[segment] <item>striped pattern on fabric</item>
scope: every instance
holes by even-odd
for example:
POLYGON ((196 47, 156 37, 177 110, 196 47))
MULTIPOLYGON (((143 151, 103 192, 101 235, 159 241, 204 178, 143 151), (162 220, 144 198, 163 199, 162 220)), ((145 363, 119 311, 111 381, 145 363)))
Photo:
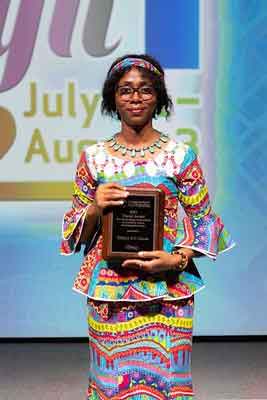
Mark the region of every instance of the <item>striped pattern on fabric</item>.
MULTIPOLYGON (((191 147, 183 143, 177 143, 170 138, 166 146, 149 159, 123 159, 110 154, 103 141, 88 147, 82 154, 76 170, 72 208, 65 213, 63 221, 63 238, 61 246, 61 254, 69 255, 80 250, 81 246, 79 241, 88 208, 93 203, 98 185, 110 182, 116 182, 125 187, 137 187, 158 188, 165 194, 164 213, 164 227, 163 250, 169 253, 176 247, 182 247, 191 248, 205 255, 215 259, 217 254, 233 247, 234 243, 224 225, 222 220, 211 208, 206 182, 197 156, 191 147), (180 216, 180 204, 185 212, 185 216, 180 216)), ((73 287, 75 291, 97 300, 124 301, 141 301, 159 298, 182 298, 189 297, 203 288, 204 283, 196 267, 187 270, 179 274, 172 275, 165 273, 153 280, 144 274, 133 270, 127 272, 121 270, 118 262, 116 268, 102 259, 102 241, 101 228, 98 223, 96 230, 87 244, 88 252, 86 251, 80 270, 75 279, 73 287)))
POLYGON ((127 57, 129 58, 126 58, 114 65, 112 69, 110 70, 109 75, 110 76, 115 72, 122 71, 128 68, 136 67, 140 67, 148 70, 154 73, 159 76, 163 75, 153 64, 146 60, 139 58, 127 57))
POLYGON ((105 400, 134 399, 145 400, 155 399, 164 400, 171 399, 188 400, 193 398, 191 370, 193 299, 193 297, 186 300, 141 303, 121 303, 115 302, 105 303, 91 300, 88 305, 89 341, 90 362, 88 396, 88 400, 98 399, 105 400))

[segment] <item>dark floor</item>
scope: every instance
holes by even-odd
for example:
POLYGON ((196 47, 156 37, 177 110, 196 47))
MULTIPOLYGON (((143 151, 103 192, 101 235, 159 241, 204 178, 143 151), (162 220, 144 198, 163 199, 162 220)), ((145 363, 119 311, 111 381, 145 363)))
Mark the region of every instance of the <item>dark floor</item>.
MULTIPOLYGON (((0 400, 85 400, 85 396, 87 381, 87 343, 0 343, 0 400)), ((196 393, 196 400, 212 400, 267 399, 267 342, 228 342, 202 342, 193 344, 193 372, 194 386, 196 393)))

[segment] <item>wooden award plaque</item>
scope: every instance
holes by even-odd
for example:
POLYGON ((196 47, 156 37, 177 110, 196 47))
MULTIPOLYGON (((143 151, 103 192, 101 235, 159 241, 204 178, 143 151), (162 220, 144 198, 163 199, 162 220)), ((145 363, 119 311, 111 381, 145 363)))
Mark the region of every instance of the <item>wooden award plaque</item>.
POLYGON ((122 206, 112 207, 103 217, 103 247, 102 254, 104 259, 110 261, 130 258, 134 258, 139 251, 146 251, 161 250, 163 245, 164 215, 164 192, 159 189, 155 188, 127 187, 127 191, 130 193, 125 202, 122 206))

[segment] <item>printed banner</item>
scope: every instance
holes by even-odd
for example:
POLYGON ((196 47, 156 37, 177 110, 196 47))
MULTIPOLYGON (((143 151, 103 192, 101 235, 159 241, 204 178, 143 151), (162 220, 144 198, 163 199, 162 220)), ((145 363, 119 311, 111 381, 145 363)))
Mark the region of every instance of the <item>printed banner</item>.
POLYGON ((266 226, 263 216, 266 200, 264 185, 266 178, 265 129, 267 121, 264 104, 266 80, 266 46, 265 29, 267 12, 260 2, 248 2, 245 8, 242 0, 217 2, 208 0, 83 0, 0 0, 0 210, 1 226, 0 241, 1 267, 0 290, 0 337, 71 337, 87 335, 85 298, 71 291, 73 280, 79 269, 82 253, 71 257, 59 256, 62 215, 71 205, 72 181, 80 151, 85 146, 118 131, 119 122, 100 115, 101 88, 110 65, 118 57, 128 53, 148 53, 159 59, 165 70, 168 88, 174 103, 174 113, 167 122, 162 114, 155 122, 155 127, 173 137, 191 144, 200 156, 215 211, 220 214, 238 246, 234 250, 220 256, 216 262, 202 258, 195 261, 208 287, 196 296, 195 335, 265 334, 266 323, 257 293, 265 300, 267 293, 265 274, 266 226))
POLYGON ((97 1, 61 0, 46 2, 42 0, 11 1, 5 0, 0 4, 1 60, 0 90, 1 94, 0 110, 1 122, 1 145, 0 200, 56 200, 69 199, 71 191, 71 179, 79 154, 83 147, 98 139, 109 136, 119 128, 117 122, 101 116, 100 109, 102 85, 108 69, 115 58, 126 53, 150 53, 160 60, 166 71, 168 86, 174 102, 174 115, 167 123, 163 115, 156 123, 157 127, 173 136, 181 136, 199 150, 201 125, 200 116, 200 83, 201 75, 199 2, 193 1, 168 2, 164 7, 164 18, 162 18, 162 5, 160 1, 127 1, 123 3, 109 0, 102 2, 97 1), (182 35, 184 40, 175 40, 182 35), (183 34, 189 30, 191 35, 183 34))

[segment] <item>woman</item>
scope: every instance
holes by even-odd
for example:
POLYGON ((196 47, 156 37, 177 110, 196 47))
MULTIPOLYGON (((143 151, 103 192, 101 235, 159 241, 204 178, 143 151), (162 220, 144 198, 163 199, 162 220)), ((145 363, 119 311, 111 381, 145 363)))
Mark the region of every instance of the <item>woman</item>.
POLYGON ((218 252, 229 249, 233 244, 221 220, 211 209, 206 184, 196 155, 188 145, 176 142, 153 128, 152 120, 163 111, 169 115, 172 104, 166 90, 163 70, 157 61, 146 55, 125 55, 113 63, 107 75, 103 88, 102 113, 118 117, 121 122, 121 130, 114 136, 89 147, 82 153, 77 169, 74 187, 73 207, 64 215, 62 253, 67 255, 80 250, 81 244, 86 243, 84 262, 74 284, 74 290, 88 296, 90 364, 88 399, 156 399, 191 399, 193 394, 190 361, 192 346, 192 322, 195 293, 205 286, 192 260, 202 254, 215 259, 218 252), (115 265, 102 260, 101 218, 106 207, 121 207, 128 195, 127 186, 158 187, 165 192, 164 225, 164 239, 163 250, 139 252, 135 259, 129 259, 115 265), (180 220, 177 215, 179 202, 185 210, 185 217, 180 220))

